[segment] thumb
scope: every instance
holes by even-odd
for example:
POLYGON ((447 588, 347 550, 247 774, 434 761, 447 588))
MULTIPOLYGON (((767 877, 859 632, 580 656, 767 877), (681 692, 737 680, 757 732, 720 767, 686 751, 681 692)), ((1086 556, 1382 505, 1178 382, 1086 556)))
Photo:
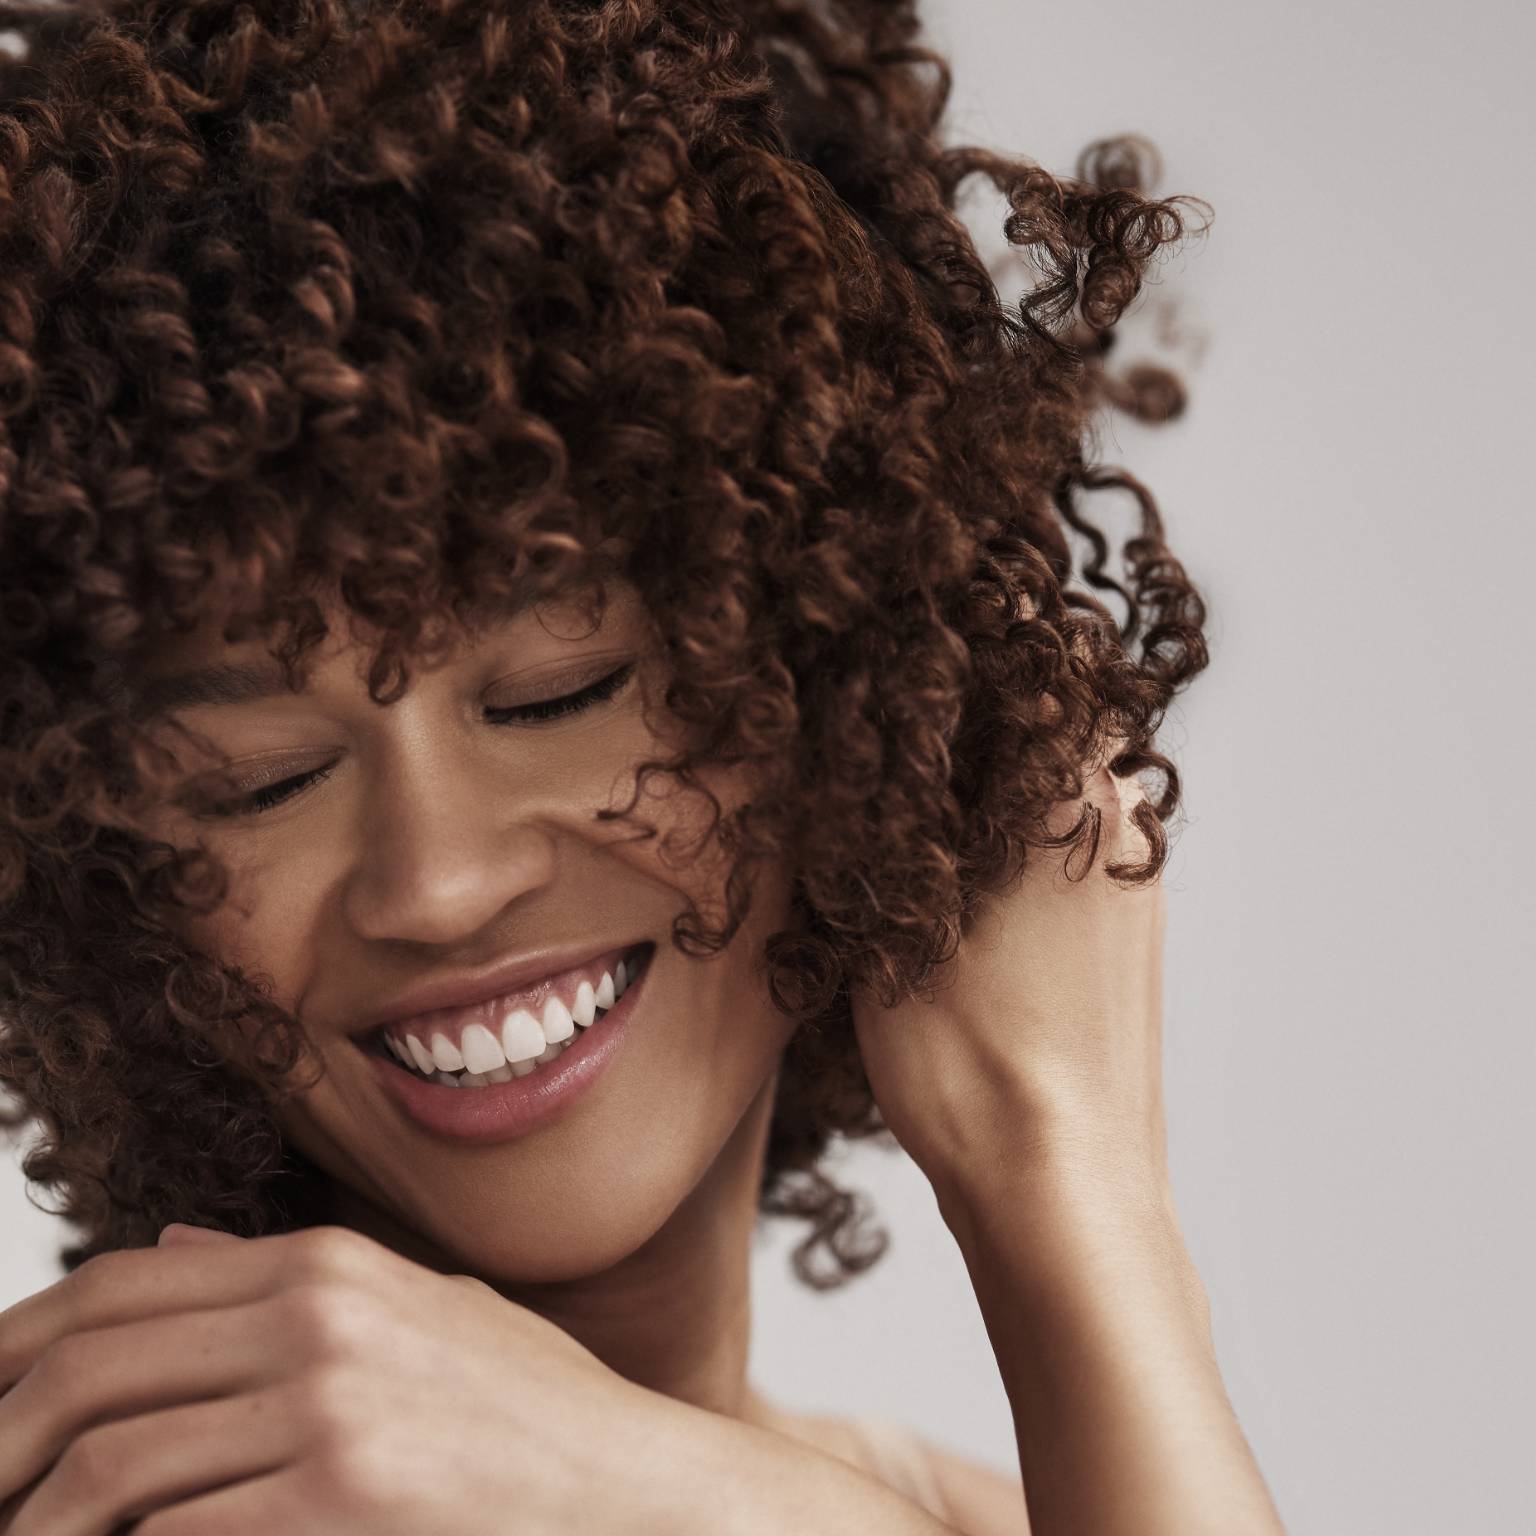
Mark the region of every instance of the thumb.
POLYGON ((163 1247, 205 1242, 244 1241, 238 1235, 217 1230, 174 1221, 162 1229, 156 1246, 163 1247))

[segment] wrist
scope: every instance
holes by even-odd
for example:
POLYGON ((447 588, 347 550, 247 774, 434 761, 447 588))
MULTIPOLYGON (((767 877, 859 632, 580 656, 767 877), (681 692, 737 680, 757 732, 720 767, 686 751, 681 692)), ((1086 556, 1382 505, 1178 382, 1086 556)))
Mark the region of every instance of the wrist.
POLYGON ((1092 1134, 1039 1137, 974 1170, 954 1169, 934 1184, 940 1213, 961 1250, 980 1294, 993 1278, 1007 1277, 1008 1286, 1027 1286, 1034 1302, 1048 1309, 1058 1297, 1077 1301, 1100 1287, 1117 1290, 1136 1282, 1180 1297, 1185 1311, 1208 1334, 1210 1317, 1207 1294, 1184 1241, 1165 1164, 1092 1134))
POLYGON ((1169 1212, 1172 1202, 1161 1116, 1103 1105, 1077 1111, 1036 1095, 1017 1093, 993 1084, 994 1101, 978 1107, 967 1135, 948 1138, 943 1159, 930 1159, 924 1170, 933 1186, 942 1212, 966 1223, 980 1220, 1000 1205, 1023 1198, 1065 1213, 1085 1207, 1106 1206, 1126 1212, 1141 1209, 1169 1212), (1128 1133, 1123 1127, 1145 1122, 1155 1127, 1145 1132, 1128 1133))
POLYGON ((1165 1118, 1160 1083, 1116 1087, 1073 1082, 1073 1075, 1060 1069, 1049 1076, 995 1053, 930 1076, 922 1091, 921 1110, 907 1098, 889 1106, 877 1096, 889 1127, 944 1200, 974 1198, 1003 1180, 1047 1178, 1055 1180, 1077 1175, 1102 1180, 1110 1186, 1167 1179, 1165 1118))

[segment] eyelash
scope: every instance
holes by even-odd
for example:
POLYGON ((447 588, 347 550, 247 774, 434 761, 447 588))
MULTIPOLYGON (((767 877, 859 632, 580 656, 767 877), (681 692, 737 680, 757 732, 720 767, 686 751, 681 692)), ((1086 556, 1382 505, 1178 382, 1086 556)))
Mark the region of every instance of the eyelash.
MULTIPOLYGON (((554 699, 537 701, 524 705, 487 709, 486 714, 491 724, 535 723, 539 724, 581 712, 615 696, 634 672, 634 663, 628 663, 583 689, 554 699)), ((229 811, 204 813, 216 819, 234 819, 260 815, 290 801, 300 792, 324 781, 333 769, 328 766, 261 788, 233 802, 229 811)))

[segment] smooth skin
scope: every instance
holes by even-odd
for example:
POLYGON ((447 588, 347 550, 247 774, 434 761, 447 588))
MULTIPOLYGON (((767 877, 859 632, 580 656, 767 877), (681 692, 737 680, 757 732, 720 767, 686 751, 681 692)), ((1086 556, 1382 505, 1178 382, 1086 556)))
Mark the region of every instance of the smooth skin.
MULTIPOLYGON (((496 623, 386 709, 368 701, 357 646, 338 632, 306 693, 182 711, 261 787, 323 772, 273 811, 191 829, 168 807, 165 836, 207 835, 233 870, 232 902, 187 938, 269 977, 322 1056, 326 1077, 279 1113, 283 1132, 336 1181, 340 1224, 251 1241, 172 1225, 155 1248, 106 1254, 0 1315, 0 1530, 11 1536, 141 1535, 550 1536, 572 1532, 908 1533, 1270 1536, 1282 1528, 1220 1383, 1203 1290, 1181 1240, 1167 1183, 1161 1089, 1162 888, 1121 892, 1101 872, 1071 884, 1041 855, 1016 891, 993 903, 930 998, 887 1009, 856 999, 858 1037, 885 1120, 928 1177, 968 1265, 1013 1410, 1029 1505, 1017 1480, 931 1447, 949 1525, 879 1480, 850 1435, 772 1404, 747 1382, 750 1246, 777 1065, 788 1030, 767 996, 755 955, 789 908, 782 871, 760 876, 752 915, 725 954, 703 963, 672 951, 665 936, 686 895, 718 899, 719 862, 671 858, 591 818, 664 743, 640 698, 657 676, 636 597, 621 593, 596 632, 539 609, 496 623), (345 1030, 410 982, 548 943, 658 940, 631 1037, 605 1077, 558 1121, 514 1142, 476 1149, 431 1137, 389 1104, 345 1030), (487 710, 568 694, 629 661, 635 680, 604 704, 546 725, 493 723, 487 710)), ((226 646, 216 625, 163 650, 151 671, 263 658, 259 646, 226 646)), ((1127 819, 1141 792, 1098 768, 1087 786, 1113 838, 1140 841, 1127 819)), ((693 803, 655 793, 639 807, 666 831, 690 832, 693 803)), ((723 771, 710 780, 728 810, 751 786, 723 771)))

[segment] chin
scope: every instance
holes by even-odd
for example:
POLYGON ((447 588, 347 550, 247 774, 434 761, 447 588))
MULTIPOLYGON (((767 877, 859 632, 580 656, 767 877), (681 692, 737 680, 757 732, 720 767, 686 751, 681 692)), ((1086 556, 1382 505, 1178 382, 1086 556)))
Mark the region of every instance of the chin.
POLYGON ((687 1192, 680 1189, 677 1202, 669 1200, 663 1191, 653 1186, 644 1191, 612 1189, 594 1198, 577 1198, 571 1190, 559 1191, 561 1198, 512 1219, 506 1212, 483 1211, 445 1226, 435 1223, 425 1227, 413 1220, 409 1223, 473 1274, 492 1284, 537 1284, 566 1282, 589 1278, 615 1268, 645 1247, 665 1224, 687 1192))
POLYGON ((613 1270, 643 1246, 647 1238, 643 1237, 633 1243, 613 1242, 604 1245, 591 1241, 581 1244, 574 1241, 557 1245, 546 1240, 533 1244, 510 1242, 498 1245, 475 1244, 476 1252, 471 1256, 473 1273, 490 1284, 510 1287, 566 1284, 590 1279, 613 1270))

